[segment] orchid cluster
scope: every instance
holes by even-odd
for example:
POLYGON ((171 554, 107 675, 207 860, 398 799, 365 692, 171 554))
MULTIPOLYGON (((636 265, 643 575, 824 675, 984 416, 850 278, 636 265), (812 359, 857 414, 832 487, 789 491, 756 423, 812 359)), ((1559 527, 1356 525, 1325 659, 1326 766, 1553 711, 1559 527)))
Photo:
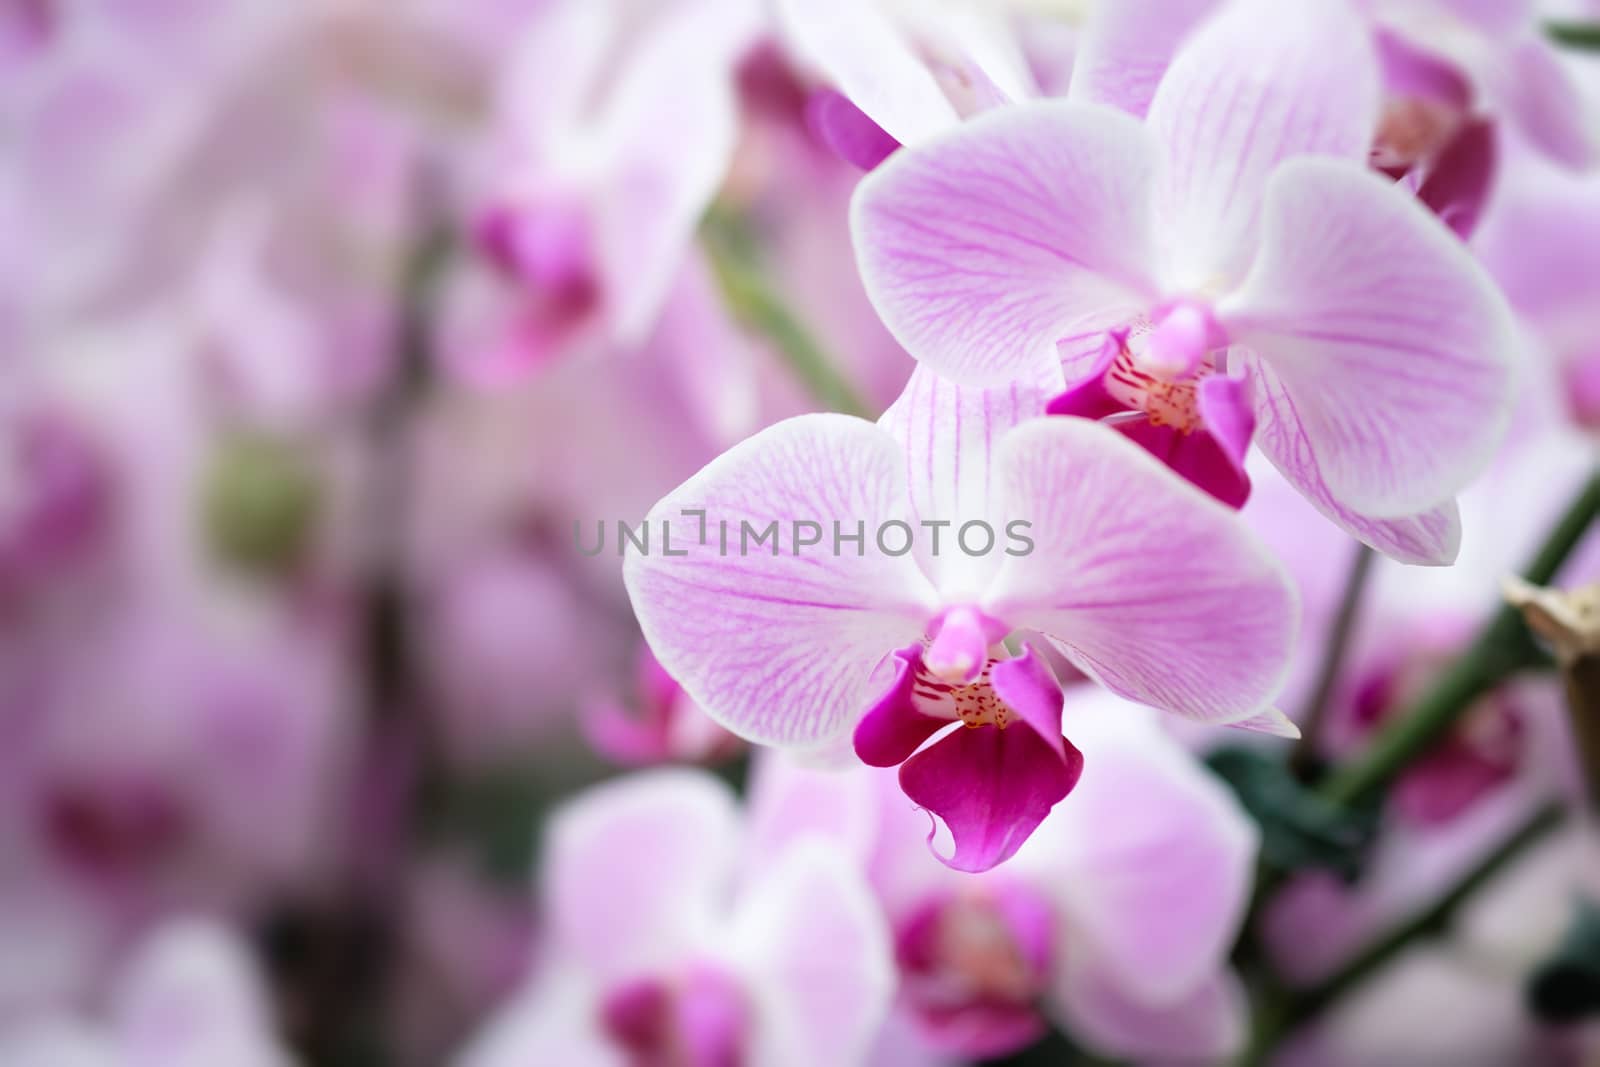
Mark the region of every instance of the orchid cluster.
POLYGON ((0 1064, 24 1067, 528 1067, 955 1067, 962 1064, 1585 1065, 1600 1043, 1600 8, 1590 0, 219 0, 0 0, 0 891, 0 1064))

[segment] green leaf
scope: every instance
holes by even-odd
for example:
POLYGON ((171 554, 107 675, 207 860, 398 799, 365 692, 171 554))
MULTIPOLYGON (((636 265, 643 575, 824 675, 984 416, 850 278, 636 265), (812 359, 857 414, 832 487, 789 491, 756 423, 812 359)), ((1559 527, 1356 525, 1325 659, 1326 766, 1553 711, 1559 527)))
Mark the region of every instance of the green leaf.
POLYGON ((1347 807, 1334 803, 1300 782, 1275 753, 1244 747, 1228 747, 1211 754, 1207 764, 1233 788, 1243 806, 1260 826, 1262 834, 1262 860, 1267 866, 1284 873, 1310 869, 1331 871, 1349 883, 1359 878, 1378 826, 1379 808, 1375 801, 1347 807))
POLYGON ((1528 1004, 1533 1013, 1548 1023, 1563 1024, 1600 1017, 1600 904, 1588 899, 1576 900, 1574 918, 1564 941, 1554 954, 1536 968, 1530 977, 1527 989, 1528 1004))

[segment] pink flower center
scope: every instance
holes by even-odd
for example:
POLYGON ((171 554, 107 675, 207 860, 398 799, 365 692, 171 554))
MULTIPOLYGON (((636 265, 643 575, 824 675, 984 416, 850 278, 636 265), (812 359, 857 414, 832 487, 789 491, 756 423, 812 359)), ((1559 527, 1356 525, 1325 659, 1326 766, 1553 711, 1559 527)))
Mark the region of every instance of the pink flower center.
POLYGON ((187 818, 175 798, 154 783, 101 781, 96 783, 63 784, 46 798, 43 815, 47 837, 61 859, 89 876, 111 878, 129 875, 143 866, 161 863, 179 847, 187 831, 187 818))
MULTIPOLYGON (((1396 783, 1389 800, 1397 814, 1414 825, 1448 824, 1515 777, 1523 760, 1528 742, 1524 711, 1504 686, 1480 699, 1448 734, 1404 772, 1396 783)), ((1454 646, 1413 649, 1397 662, 1370 675, 1357 692, 1353 712, 1355 731, 1364 736, 1374 731, 1424 690, 1453 654, 1454 646)))
POLYGON ((672 978, 644 978, 623 983, 607 994, 601 1006, 600 1021, 603 1031, 626 1053, 632 1067, 739 1067, 743 1064, 747 1011, 742 991, 727 975, 712 967, 698 966, 672 978))
POLYGON ((556 326, 574 323, 592 311, 601 299, 587 218, 582 207, 555 197, 496 205, 479 218, 475 236, 480 249, 501 272, 525 287, 533 303, 531 313, 539 320, 556 326))
POLYGON ((111 474, 98 448, 67 422, 48 416, 24 420, 12 444, 12 457, 0 466, 13 465, 21 490, 10 514, 0 513, 0 592, 13 580, 38 579, 84 562, 84 556, 103 543, 110 526, 114 495, 111 474))
POLYGON ((1003 1055, 1034 1041, 1045 1028, 1036 1006, 1048 988, 1053 964, 1053 918, 1048 905, 1029 889, 1011 883, 935 897, 916 909, 897 929, 896 949, 907 998, 934 1044, 962 1055, 984 1057, 1003 1055))
POLYGON ((1014 714, 995 692, 990 677, 993 668, 1002 658, 991 654, 985 659, 977 677, 969 683, 952 683, 932 673, 925 664, 917 670, 912 685, 912 703, 916 710, 932 717, 959 720, 969 727, 991 725, 1005 729, 1014 714))
POLYGON ((1115 337, 1117 356, 1106 371, 1106 393, 1133 411, 1142 411, 1152 426, 1165 426, 1188 435, 1203 427, 1197 390, 1203 380, 1218 370, 1213 355, 1203 349, 1186 368, 1166 362, 1152 362, 1148 356, 1150 341, 1158 332, 1147 325, 1138 325, 1115 337))

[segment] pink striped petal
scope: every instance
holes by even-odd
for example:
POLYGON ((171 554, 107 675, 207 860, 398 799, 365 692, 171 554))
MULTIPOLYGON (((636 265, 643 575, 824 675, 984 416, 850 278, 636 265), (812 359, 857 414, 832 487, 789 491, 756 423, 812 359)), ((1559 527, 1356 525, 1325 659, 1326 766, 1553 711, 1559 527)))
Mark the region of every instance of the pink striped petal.
POLYGON ((1180 44, 1209 15, 1222 4, 1222 0, 1121 0, 1093 5, 1074 61, 1068 95, 1071 100, 1106 104, 1142 118, 1148 110, 1159 83, 1180 44))
POLYGON ((1488 462, 1510 416, 1510 358, 1516 347, 1513 324, 1502 297, 1452 233, 1415 201, 1365 169, 1326 160, 1301 159, 1285 164, 1268 184, 1261 253, 1243 287, 1217 309, 1233 341, 1255 352, 1258 365, 1271 369, 1258 389, 1263 441, 1303 440, 1305 454, 1268 453, 1292 481, 1310 481, 1313 466, 1338 506, 1374 518, 1401 518, 1436 507, 1466 485, 1488 462), (1273 430, 1274 421, 1297 423, 1293 430, 1273 430))
POLYGON ((892 333, 916 359, 962 383, 995 385, 1041 373, 1057 361, 1054 342, 1087 326, 1115 326, 1151 302, 1153 290, 1146 274, 1151 240, 1147 213, 1154 152, 1138 121, 1108 110, 1058 101, 1022 104, 987 112, 927 144, 898 152, 861 183, 852 207, 852 227, 859 268, 872 303, 892 333))
POLYGON ((1201 290, 1241 276, 1250 263, 1266 179, 1279 162, 1300 154, 1334 155, 1354 161, 1365 159, 1379 115, 1379 67, 1366 25, 1342 0, 1311 0, 1287 5, 1278 0, 1234 0, 1197 30, 1179 51, 1150 104, 1148 123, 1164 150, 1164 166, 1156 186, 1158 227, 1164 250, 1167 291, 1201 290))
POLYGON ((1074 665, 1109 688, 1132 699, 1201 720, 1224 723, 1252 717, 1268 705, 1283 683, 1297 620, 1294 591, 1281 567, 1227 508, 1180 479, 1149 454, 1110 427, 1080 419, 1052 418, 1021 425, 1006 436, 996 457, 1007 513, 1031 521, 1032 553, 1007 558, 980 608, 1015 627, 1037 629, 1056 641, 1074 665))
MULTIPOLYGON (((910 555, 887 556, 874 535, 884 523, 909 519, 903 455, 891 436, 867 422, 838 414, 795 417, 767 429, 732 448, 657 504, 649 518, 657 549, 647 556, 629 549, 623 573, 642 631, 659 660, 712 719, 749 740, 767 744, 818 745, 837 739, 854 724, 871 699, 870 674, 890 652, 920 637, 937 610, 935 592, 910 555), (704 510, 707 538, 699 544, 699 518, 684 515, 684 509, 704 510), (659 542, 663 528, 670 529, 673 555, 665 555, 659 542), (752 540, 775 522, 777 542, 752 540), (863 531, 863 544, 834 540, 836 530, 847 538, 863 531), (729 530, 727 555, 722 555, 721 523, 729 530), (744 522, 752 534, 741 541, 744 522)), ((891 530, 885 544, 897 549, 901 538, 891 530)))
POLYGON ((1282 386, 1271 372, 1257 364, 1253 379, 1263 427, 1257 438, 1261 451, 1319 512, 1357 539, 1398 562, 1415 565, 1444 566, 1454 563, 1460 549, 1461 521, 1454 499, 1414 516, 1392 519, 1376 519, 1359 514, 1337 502, 1321 473, 1294 408, 1282 386))
MULTIPOLYGON (((1005 517, 996 513, 993 506, 993 451, 1005 433, 1021 422, 1044 414, 1047 399, 1061 390, 1061 373, 1055 366, 1042 367, 1032 380, 1019 380, 990 390, 959 386, 919 364, 901 394, 879 420, 879 425, 893 436, 902 447, 913 512, 919 524, 929 524, 917 543, 917 559, 948 602, 978 594, 1001 557, 1001 550, 972 556, 961 549, 962 527, 968 522, 985 522, 1003 540, 1005 517)), ((981 548, 982 530, 974 527, 969 544, 981 548)))

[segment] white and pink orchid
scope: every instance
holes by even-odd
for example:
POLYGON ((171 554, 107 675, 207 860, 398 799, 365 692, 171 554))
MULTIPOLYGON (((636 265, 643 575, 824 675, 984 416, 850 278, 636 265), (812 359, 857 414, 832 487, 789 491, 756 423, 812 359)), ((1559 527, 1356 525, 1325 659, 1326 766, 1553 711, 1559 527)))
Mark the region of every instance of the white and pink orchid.
POLYGON ((858 259, 871 298, 894 335, 921 362, 960 381, 987 386, 1061 365, 1072 387, 1052 405, 1057 413, 1109 419, 1219 498, 1236 505, 1244 492, 1242 457, 1251 438, 1318 509, 1359 538, 1406 562, 1448 562, 1460 535, 1452 496, 1486 465, 1509 413, 1510 356, 1517 346, 1504 300, 1446 226, 1364 166, 1378 117, 1379 70, 1364 27, 1332 0, 1303 6, 1236 0, 1189 36, 1158 85, 1143 124, 1125 113, 1073 101, 1020 104, 979 117, 889 160, 860 185, 854 213, 858 259))
POLYGON ((1078 780, 1082 756, 1061 731, 1062 693, 1044 657, 1053 648, 1091 678, 1132 699, 1203 721, 1293 733, 1269 705, 1282 680, 1296 622, 1294 599, 1282 572, 1232 514, 1117 434, 1087 421, 1038 418, 1060 375, 1049 367, 1036 383, 981 390, 959 388, 922 368, 878 425, 842 415, 805 415, 773 426, 730 450, 657 504, 648 521, 677 530, 673 553, 629 554, 623 571, 643 632, 662 664, 713 719, 753 743, 815 749, 852 744, 863 762, 900 768, 902 788, 949 825, 956 847, 946 862, 965 871, 991 868, 1012 854, 1078 780), (723 551, 714 535, 695 545, 685 513, 702 515, 709 528, 783 527, 771 554, 723 551), (969 554, 967 527, 1022 530, 1033 545, 969 554), (909 538, 900 552, 872 532, 914 523, 933 537, 909 538), (801 525, 832 542, 801 544, 801 525), (838 537, 863 528, 854 544, 838 537))
POLYGON ((663 770, 600 786, 574 800, 550 822, 541 892, 548 939, 546 958, 527 990, 509 1002, 459 1059, 460 1067, 516 1067, 536 1063, 585 1065, 672 1064, 687 1067, 807 1067, 814 1064, 861 1065, 888 1005, 894 979, 887 932, 861 872, 827 839, 803 836, 764 852, 769 864, 742 877, 740 856, 760 843, 745 831, 731 790, 700 771, 663 770))
POLYGON ((635 24, 640 12, 616 0, 557 0, 530 20, 499 87, 494 132, 484 158, 485 188, 475 224, 476 245, 523 296, 514 348, 502 348, 499 365, 477 369, 478 376, 504 377, 585 343, 636 345, 647 339, 691 250, 695 227, 727 173, 737 137, 736 62, 754 39, 753 8, 742 0, 686 0, 651 14, 648 33, 635 24))
POLYGON ((901 978, 897 1009, 923 1044, 955 1060, 1004 1056, 1030 1045, 1054 1022, 1094 1054, 1135 1060, 1219 1062, 1237 1050, 1243 1036, 1244 1001, 1226 960, 1253 884, 1258 831, 1231 794, 1162 729, 1156 713, 1131 706, 1106 693, 1075 693, 1064 719, 1085 757, 1084 775, 1070 800, 1002 868, 976 876, 950 871, 920 846, 928 824, 884 772, 861 769, 851 773, 805 768, 775 753, 757 764, 751 790, 753 816, 781 833, 824 832, 861 855, 892 928, 901 978))

